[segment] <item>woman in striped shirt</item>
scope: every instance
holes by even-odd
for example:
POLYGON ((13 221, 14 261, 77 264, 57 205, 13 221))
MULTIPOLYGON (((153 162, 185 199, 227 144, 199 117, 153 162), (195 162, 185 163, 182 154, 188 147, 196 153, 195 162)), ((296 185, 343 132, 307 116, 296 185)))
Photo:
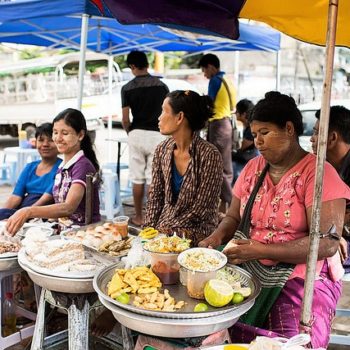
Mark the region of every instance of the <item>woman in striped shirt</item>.
POLYGON ((152 179, 147 206, 144 227, 151 226, 156 228, 163 233, 170 234, 176 233, 192 240, 193 246, 209 235, 218 224, 218 205, 223 176, 223 166, 221 156, 216 147, 201 138, 198 133, 205 125, 207 121, 213 114, 213 103, 209 96, 202 96, 192 91, 174 91, 168 94, 162 105, 162 112, 159 118, 159 129, 162 134, 171 136, 157 146, 153 160, 152 179))

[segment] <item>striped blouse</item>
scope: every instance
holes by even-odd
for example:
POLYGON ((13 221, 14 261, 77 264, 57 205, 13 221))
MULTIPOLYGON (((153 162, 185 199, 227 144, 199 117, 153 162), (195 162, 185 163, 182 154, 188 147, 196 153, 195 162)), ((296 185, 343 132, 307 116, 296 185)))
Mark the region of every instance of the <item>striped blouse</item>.
POLYGON ((176 146, 174 139, 170 138, 158 145, 154 155, 152 170, 152 179, 147 206, 144 226, 151 226, 157 228, 160 232, 170 234, 175 232, 180 235, 184 234, 188 238, 192 240, 193 245, 197 245, 199 241, 211 234, 217 225, 218 207, 223 175, 223 166, 221 156, 217 149, 211 144, 204 140, 195 133, 189 151, 191 158, 185 174, 177 201, 174 197, 172 189, 172 163, 173 153, 176 146))

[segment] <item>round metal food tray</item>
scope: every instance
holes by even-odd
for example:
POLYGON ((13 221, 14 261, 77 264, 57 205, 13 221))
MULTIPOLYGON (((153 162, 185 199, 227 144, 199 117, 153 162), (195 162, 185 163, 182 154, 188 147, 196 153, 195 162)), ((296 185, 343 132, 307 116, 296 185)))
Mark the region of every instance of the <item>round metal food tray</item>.
POLYGON ((17 252, 15 256, 5 257, 1 257, 0 260, 0 271, 4 271, 9 270, 14 268, 19 267, 18 259, 17 256, 17 252))
POLYGON ((203 301, 189 297, 187 293, 187 288, 179 283, 176 285, 165 285, 163 289, 168 289, 172 297, 174 297, 177 302, 181 300, 186 302, 185 306, 175 312, 157 311, 142 309, 132 305, 132 302, 134 297, 131 293, 130 304, 123 304, 109 297, 107 293, 107 286, 109 281, 111 280, 116 268, 121 268, 122 264, 120 261, 119 263, 109 266, 97 273, 94 278, 93 287, 100 297, 104 299, 111 304, 131 312, 147 316, 171 319, 196 319, 216 316, 230 312, 233 315, 238 317, 247 311, 246 305, 253 305, 255 299, 260 292, 261 287, 257 279, 244 270, 238 267, 231 265, 227 265, 239 272, 241 285, 245 287, 250 287, 252 291, 251 295, 240 304, 230 304, 220 308, 208 306, 208 311, 204 312, 194 312, 193 309, 198 303, 203 301))
MULTIPOLYGON (((220 315, 203 318, 177 319, 171 319, 146 316, 123 309, 109 302, 99 295, 100 302, 108 309, 111 310, 115 318, 122 324, 128 328, 146 334, 163 337, 180 338, 204 336, 221 330, 230 327, 238 321, 239 315, 233 310, 220 315)), ((246 312, 254 305, 254 300, 251 301, 242 305, 240 315, 246 312)))
POLYGON ((60 292, 65 293, 89 293, 94 292, 92 282, 92 278, 86 279, 78 278, 80 279, 68 278, 64 278, 45 275, 34 271, 20 261, 19 260, 19 265, 26 271, 33 282, 43 288, 52 291, 60 292))

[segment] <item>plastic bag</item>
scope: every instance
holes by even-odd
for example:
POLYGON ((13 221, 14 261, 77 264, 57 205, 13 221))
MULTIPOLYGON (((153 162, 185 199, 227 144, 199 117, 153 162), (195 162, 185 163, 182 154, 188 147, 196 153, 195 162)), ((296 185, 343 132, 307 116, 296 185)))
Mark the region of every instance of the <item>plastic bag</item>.
POLYGON ((249 346, 249 350, 302 350, 306 349, 302 346, 309 344, 311 340, 310 336, 307 334, 299 334, 289 339, 283 338, 279 338, 257 337, 256 340, 249 346))
POLYGON ((139 266, 145 266, 150 265, 150 258, 149 254, 145 251, 144 250, 142 246, 141 240, 139 237, 135 237, 133 241, 132 246, 127 256, 121 259, 124 264, 125 264, 125 268, 128 269, 133 268, 139 266))

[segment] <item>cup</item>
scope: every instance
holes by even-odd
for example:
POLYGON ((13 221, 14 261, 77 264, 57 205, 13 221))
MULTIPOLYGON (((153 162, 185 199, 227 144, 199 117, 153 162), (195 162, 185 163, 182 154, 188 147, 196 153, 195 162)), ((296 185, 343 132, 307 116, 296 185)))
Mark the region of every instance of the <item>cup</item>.
POLYGON ((113 223, 117 232, 119 233, 122 238, 127 237, 128 233, 128 225, 129 217, 127 216, 119 216, 113 219, 113 223))
POLYGON ((177 284, 179 280, 179 274, 180 266, 177 260, 178 256, 178 253, 161 253, 149 252, 151 260, 151 269, 164 285, 170 285, 177 284))

